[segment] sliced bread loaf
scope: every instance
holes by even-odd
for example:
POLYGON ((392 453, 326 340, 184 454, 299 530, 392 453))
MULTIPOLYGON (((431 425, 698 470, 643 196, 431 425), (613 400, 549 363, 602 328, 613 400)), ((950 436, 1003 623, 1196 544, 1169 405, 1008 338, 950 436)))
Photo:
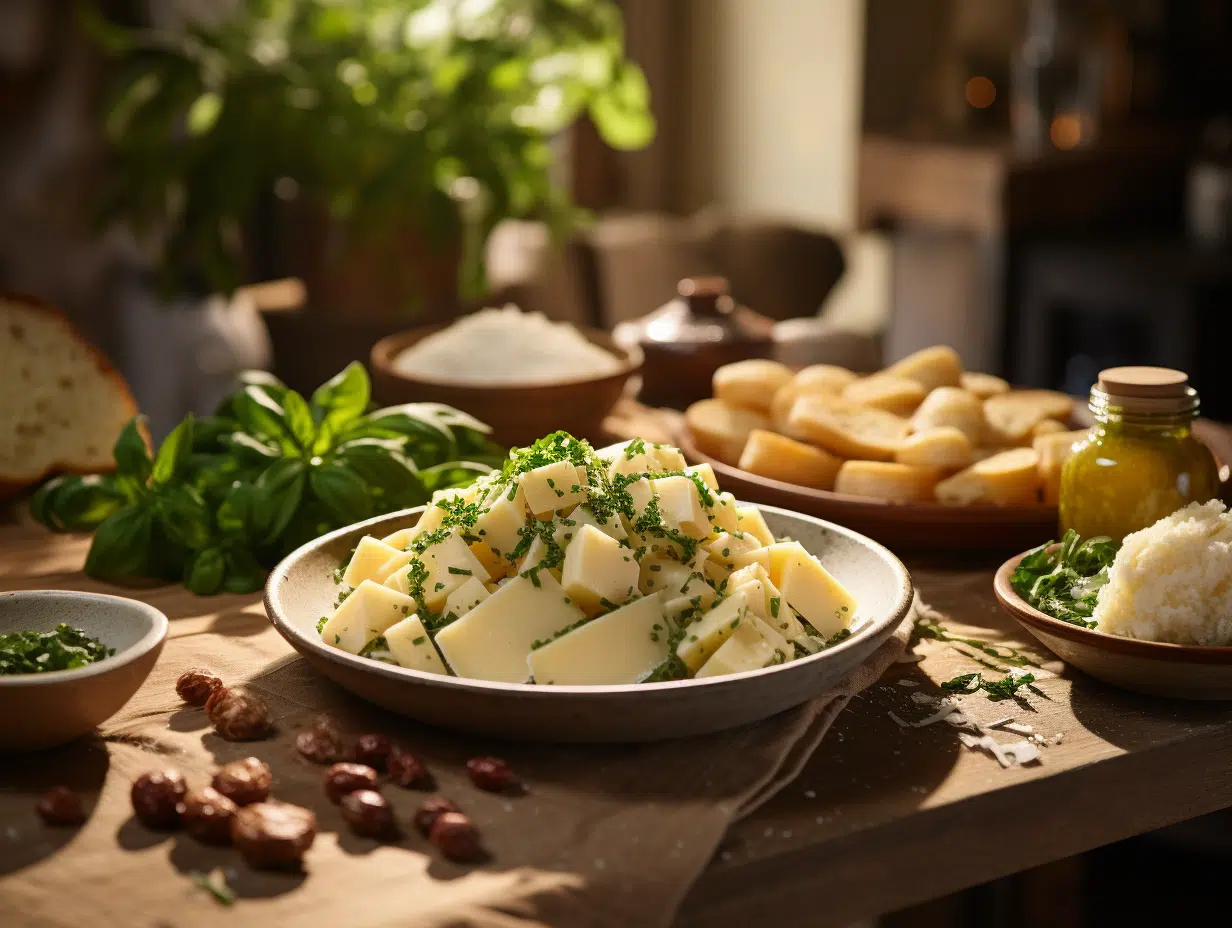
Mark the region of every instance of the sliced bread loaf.
POLYGON ((0 497, 35 484, 55 471, 101 471, 113 469, 112 447, 124 425, 138 412, 125 380, 98 351, 85 341, 60 311, 28 298, 0 295, 0 497))

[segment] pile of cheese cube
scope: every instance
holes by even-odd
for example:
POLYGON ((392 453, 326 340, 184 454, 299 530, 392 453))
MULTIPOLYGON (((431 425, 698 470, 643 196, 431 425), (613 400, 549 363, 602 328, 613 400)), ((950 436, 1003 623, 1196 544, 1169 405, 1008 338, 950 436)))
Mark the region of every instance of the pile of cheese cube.
POLYGON ((758 669, 820 650, 846 634, 856 614, 856 600, 796 541, 776 542, 760 512, 720 492, 710 465, 687 466, 678 449, 636 440, 595 451, 585 442, 559 432, 527 448, 512 451, 510 465, 466 488, 440 492, 416 525, 384 538, 363 537, 341 577, 351 590, 319 631, 325 644, 418 670, 500 682, 569 685, 632 684, 652 680, 710 677, 758 669))

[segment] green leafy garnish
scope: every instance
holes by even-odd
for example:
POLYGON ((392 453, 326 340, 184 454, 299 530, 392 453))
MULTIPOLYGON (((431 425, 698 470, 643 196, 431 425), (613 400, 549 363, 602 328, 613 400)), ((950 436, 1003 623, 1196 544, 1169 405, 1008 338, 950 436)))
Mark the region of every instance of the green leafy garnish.
POLYGON ((316 390, 308 401, 268 374, 246 373, 240 389, 225 399, 212 417, 185 419, 152 454, 140 416, 127 425, 114 446, 115 473, 58 477, 45 484, 30 501, 33 516, 54 531, 94 531, 84 571, 94 578, 120 582, 141 579, 179 581, 197 595, 252 592, 262 586, 267 570, 300 545, 320 535, 369 516, 426 504, 437 490, 468 485, 504 460, 504 455, 486 439, 487 427, 451 408, 431 403, 413 403, 368 412, 370 387, 364 367, 356 362, 316 390))
POLYGON ((1097 601, 1099 589, 1107 583, 1109 570, 1119 546, 1109 538, 1101 536, 1082 541, 1075 531, 1069 530, 1058 547, 1051 542, 1033 550, 1025 556, 1013 573, 1011 583, 1014 590, 1035 608, 1057 619, 1086 628, 1094 628, 1097 623, 1091 620, 1097 601))
POLYGON ((81 630, 60 622, 53 632, 23 632, 0 634, 0 675, 32 674, 75 669, 104 659, 114 654, 116 650, 107 648, 99 641, 87 635, 81 630))
POLYGON ((222 905, 230 906, 234 904, 236 900, 235 894, 222 878, 215 880, 209 875, 199 872, 194 872, 191 879, 195 885, 209 893, 222 905))
POLYGON ((990 701, 995 702, 1018 697, 1018 690, 1023 687, 1040 696, 1044 696, 1043 692, 1033 686, 1035 679, 1032 673, 1008 674, 1001 680, 986 680, 979 671, 960 675, 941 684, 943 690, 950 693, 968 694, 982 690, 986 692, 990 701))

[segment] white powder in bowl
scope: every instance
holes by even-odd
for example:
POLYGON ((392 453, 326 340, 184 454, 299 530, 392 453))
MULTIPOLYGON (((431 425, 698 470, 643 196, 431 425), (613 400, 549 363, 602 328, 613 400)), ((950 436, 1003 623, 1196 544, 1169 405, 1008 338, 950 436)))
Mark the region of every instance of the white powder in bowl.
POLYGON ((1099 631, 1133 638, 1202 646, 1232 646, 1232 513, 1224 512, 1224 505, 1217 500, 1202 504, 1192 504, 1125 538, 1109 570, 1109 581, 1100 590, 1093 616, 1099 631))
POLYGON ((488 308, 461 318, 448 327, 407 348, 394 358, 393 366, 396 371, 413 377, 460 384, 497 385, 517 385, 587 380, 615 373, 622 367, 616 356, 589 341, 582 333, 569 324, 552 322, 540 313, 524 313, 512 303, 502 309, 488 308))

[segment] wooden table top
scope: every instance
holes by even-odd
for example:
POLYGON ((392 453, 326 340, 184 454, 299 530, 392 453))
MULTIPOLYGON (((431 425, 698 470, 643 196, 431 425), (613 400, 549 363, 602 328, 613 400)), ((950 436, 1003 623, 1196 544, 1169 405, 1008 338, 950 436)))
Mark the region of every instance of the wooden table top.
MULTIPOLYGON (((889 716, 921 720, 931 710, 913 701, 913 694, 940 694, 939 683, 961 673, 980 669, 967 645, 925 639, 915 647, 923 662, 897 664, 879 683, 853 700, 794 783, 730 830, 719 854, 689 895, 679 919, 681 925, 842 924, 955 891, 1232 804, 1232 705, 1157 700, 1117 691, 1064 668, 998 609, 992 591, 993 561, 960 563, 940 556, 907 561, 923 600, 940 612, 950 633, 1019 647, 1050 672, 1038 684, 1048 698, 1030 696, 1028 704, 990 703, 983 694, 962 697, 963 710, 980 722, 1010 716, 1049 737, 1064 733, 1062 743, 1042 748, 1042 764, 1002 769, 992 757, 964 747, 949 724, 904 729, 889 716)), ((80 574, 86 539, 48 534, 24 519, 0 527, 0 589, 66 588, 114 591, 80 574)), ((200 622, 253 605, 259 597, 198 598, 177 586, 142 591, 139 596, 181 621, 200 622)))

